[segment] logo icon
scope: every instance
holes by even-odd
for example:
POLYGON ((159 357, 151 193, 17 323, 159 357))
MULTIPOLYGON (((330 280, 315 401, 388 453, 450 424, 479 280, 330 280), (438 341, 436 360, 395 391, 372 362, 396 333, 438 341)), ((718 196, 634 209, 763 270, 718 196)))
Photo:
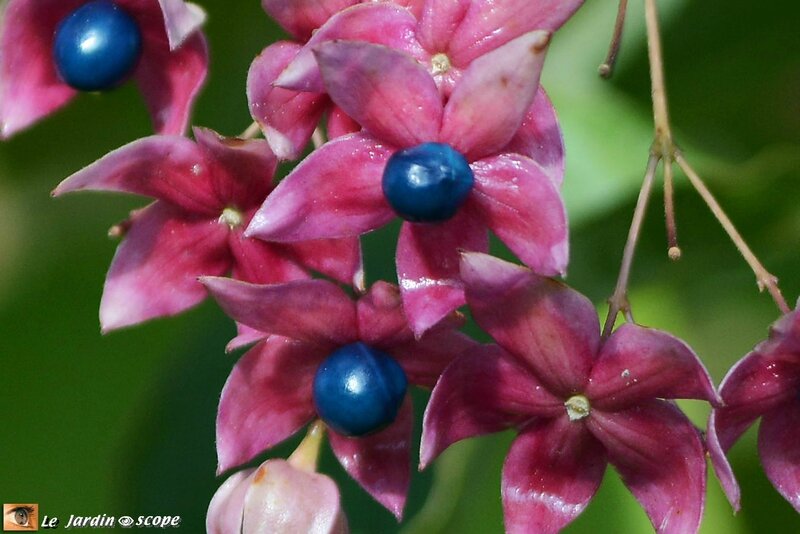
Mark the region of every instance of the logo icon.
POLYGON ((38 508, 38 504, 22 504, 14 503, 12 504, 3 504, 3 531, 39 531, 38 524, 39 517, 38 508))

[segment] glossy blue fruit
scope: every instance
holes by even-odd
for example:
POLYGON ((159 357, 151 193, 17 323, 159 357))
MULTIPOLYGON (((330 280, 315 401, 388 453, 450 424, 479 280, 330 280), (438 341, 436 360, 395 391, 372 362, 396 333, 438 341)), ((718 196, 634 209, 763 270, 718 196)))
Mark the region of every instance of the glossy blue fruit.
POLYGON ((452 218, 467 198, 474 184, 474 175, 465 157, 449 145, 440 143, 425 143, 411 148, 398 151, 388 160, 383 176, 382 184, 384 196, 397 214, 404 219, 413 222, 441 222, 452 218))
POLYGON ((393 422, 403 402, 407 388, 407 379, 402 367, 389 355, 359 342, 340 348, 327 357, 318 368, 313 382, 313 398, 318 415, 326 424, 339 433, 349 436, 361 436, 380 430, 393 422))
POLYGON ((73 88, 84 91, 101 91, 111 89, 123 82, 135 68, 142 52, 142 35, 137 23, 128 13, 112 2, 107 0, 99 0, 86 3, 69 14, 57 27, 53 47, 54 62, 62 79, 73 88))

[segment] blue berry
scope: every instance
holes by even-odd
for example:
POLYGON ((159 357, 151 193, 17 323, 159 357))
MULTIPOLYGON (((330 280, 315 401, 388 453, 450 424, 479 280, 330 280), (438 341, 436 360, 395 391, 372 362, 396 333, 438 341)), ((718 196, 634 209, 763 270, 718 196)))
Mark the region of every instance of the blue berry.
POLYGON ((99 91, 112 89, 124 81, 134 69, 142 52, 142 37, 137 22, 127 13, 111 1, 105 0, 97 0, 86 3, 69 14, 58 26, 55 33, 53 52, 56 67, 63 80, 73 88, 84 91, 99 91))
POLYGON ((397 214, 404 219, 413 222, 443 222, 453 217, 466 199, 474 184, 474 175, 464 156, 447 144, 437 143, 425 143, 420 145, 396 152, 388 161, 383 176, 382 184, 384 196, 397 214))
POLYGON ((340 348, 325 359, 316 372, 313 385, 313 398, 318 415, 326 424, 339 433, 349 436, 361 436, 380 430, 393 422, 403 402, 407 388, 407 378, 402 368, 390 355, 370 347, 360 341, 340 348))

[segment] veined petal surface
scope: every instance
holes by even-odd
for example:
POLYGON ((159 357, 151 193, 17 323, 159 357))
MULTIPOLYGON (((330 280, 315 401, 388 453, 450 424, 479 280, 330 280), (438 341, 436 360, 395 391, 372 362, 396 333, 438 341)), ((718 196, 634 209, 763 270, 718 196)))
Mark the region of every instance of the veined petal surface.
POLYGON ((410 483, 410 451, 413 422, 413 413, 411 399, 408 394, 394 422, 386 428, 370 435, 354 438, 343 436, 329 428, 329 440, 334 453, 343 467, 366 491, 399 520, 402 516, 410 483))
POLYGON ((131 226, 117 250, 107 275, 100 306, 100 322, 103 333, 158 317, 175 315, 201 302, 206 296, 205 289, 196 279, 204 275, 221 275, 231 268, 231 258, 227 245, 228 229, 215 221, 186 215, 176 208, 160 200, 133 215, 131 226))
POLYGON ((357 236, 385 225, 396 216, 384 197, 381 185, 382 174, 392 149, 365 135, 355 134, 328 142, 305 159, 279 184, 256 213, 246 231, 246 235, 270 241, 291 242, 357 236))
POLYGON ((426 467, 443 451, 452 444, 467 438, 496 432, 520 425, 538 417, 547 418, 565 414, 562 401, 554 396, 526 369, 504 351, 495 345, 476 346, 454 361, 444 372, 435 387, 425 413, 420 457, 421 467, 426 467))
POLYGON ((472 62, 456 85, 444 110, 440 140, 451 145, 465 155, 471 161, 494 154, 509 143, 522 124, 527 112, 534 100, 547 48, 551 35, 543 31, 535 31, 522 36, 472 62))
POLYGON ((209 164, 203 151, 197 144, 186 138, 175 136, 151 136, 130 143, 107 154, 100 159, 62 181, 51 194, 57 196, 70 192, 82 190, 127 192, 159 199, 189 212, 204 215, 217 216, 221 214, 223 207, 213 188, 209 164))
POLYGON ((297 159, 307 145, 325 110, 329 105, 329 99, 324 95, 318 93, 300 92, 275 86, 274 83, 281 72, 296 56, 301 49, 299 44, 283 41, 267 46, 253 62, 248 72, 247 87, 247 97, 251 115, 260 125, 266 139, 277 156, 282 159, 297 159))
POLYGON ((367 2, 353 6, 336 14, 315 32, 275 81, 276 86, 299 91, 324 92, 325 86, 313 50, 322 43, 335 40, 359 41, 383 45, 406 52, 414 57, 423 57, 424 53, 415 38, 416 18, 406 9, 393 2, 367 2))
POLYGON ((800 446, 800 399, 795 398, 764 415, 759 429, 758 446, 761 462, 767 476, 777 491, 800 513, 800 446))
POLYGON ((706 470, 705 451, 698 431, 680 410, 671 403, 663 400, 654 399, 621 412, 609 413, 594 409, 587 419, 587 425, 594 435, 606 448, 609 460, 619 472, 625 484, 644 508, 658 534, 690 534, 698 531, 704 508, 706 485, 706 470))
POLYGON ((280 284, 258 285, 225 278, 205 277, 201 280, 226 313, 235 320, 265 333, 279 335, 327 347, 353 342, 357 337, 357 329, 355 305, 345 292, 336 285, 326 280, 298 280, 280 284))
POLYGON ((76 91, 64 84, 57 72, 52 57, 52 45, 55 29, 60 21, 73 10, 82 4, 82 0, 46 0, 35 2, 28 0, 10 0, 2 7, 3 11, 0 21, 0 87, 0 138, 7 138, 63 106, 75 95, 76 91))
POLYGON ((599 319, 591 302, 579 293, 558 282, 537 276, 528 269, 480 253, 464 253, 460 271, 465 285, 467 302, 478 325, 488 332, 500 346, 507 350, 534 373, 551 392, 565 398, 584 390, 600 343, 599 319))
POLYGON ((313 31, 323 25, 333 15, 351 5, 358 3, 361 0, 261 0, 262 8, 284 28, 294 36, 303 41, 309 39, 313 31))
POLYGON ((291 436, 312 419, 315 413, 311 390, 314 373, 327 352, 312 344, 279 336, 271 336, 248 351, 235 365, 222 391, 216 425, 217 449, 219 465, 218 472, 222 472, 248 461, 265 450, 274 446, 291 436))
POLYGON ((461 65, 466 64, 509 41, 533 30, 546 30, 552 32, 561 27, 574 13, 583 4, 583 0, 501 0, 473 0, 470 4, 470 9, 463 19, 452 39, 449 48, 455 63, 461 65))
MULTIPOLYGON (((204 34, 197 32, 188 37, 179 48, 172 51, 165 37, 158 38, 154 35, 144 39, 143 55, 134 75, 149 111, 155 132, 164 135, 169 134, 182 135, 186 132, 194 102, 206 80, 209 60, 207 43, 204 34)), ((146 38, 148 28, 143 28, 146 38)))
POLYGON ((558 187, 562 184, 565 170, 565 151, 563 137, 554 106, 540 85, 531 106, 528 110, 519 129, 506 147, 502 151, 506 153, 516 153, 524 155, 535 161, 547 174, 558 187))
POLYGON ((565 415, 554 419, 538 421, 525 428, 512 444, 503 468, 502 496, 506 531, 510 534, 522 534, 534 532, 544 534, 557 533, 579 515, 586 507, 596 492, 602 480, 606 465, 605 453, 601 444, 588 432, 583 424, 570 422, 565 415))
POLYGON ((412 57, 404 53, 381 45, 350 41, 325 42, 316 48, 317 58, 327 90, 333 101, 377 139, 400 148, 410 147, 424 142, 437 141, 442 118, 442 100, 431 74, 412 57))
POLYGON ((604 410, 614 410, 634 405, 651 398, 662 398, 674 399, 685 398, 706 400, 719 406, 720 401, 708 372, 692 349, 682 341, 668 333, 628 323, 619 327, 604 344, 590 376, 589 385, 585 392, 595 406, 604 410))
POLYGON ((401 290, 405 312, 415 333, 419 336, 445 316, 465 303, 463 288, 459 273, 460 251, 488 252, 489 245, 487 229, 476 216, 463 209, 455 217, 443 223, 427 224, 404 223, 401 228, 396 255, 397 275, 401 290))
POLYGON ((469 202, 482 221, 528 266, 538 274, 548 276, 565 275, 569 259, 569 247, 567 215, 560 192, 549 177, 546 171, 529 158, 516 154, 503 154, 498 156, 477 161, 471 165, 475 178, 475 186, 469 202))

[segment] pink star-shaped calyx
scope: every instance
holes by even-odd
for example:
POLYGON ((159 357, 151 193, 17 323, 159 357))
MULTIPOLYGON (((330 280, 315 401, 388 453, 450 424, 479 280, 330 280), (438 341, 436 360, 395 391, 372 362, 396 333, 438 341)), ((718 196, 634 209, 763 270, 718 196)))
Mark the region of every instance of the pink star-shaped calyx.
POLYGON ((527 146, 538 145, 540 154, 562 154, 557 122, 543 130, 537 121, 528 121, 529 113, 550 105, 535 95, 550 33, 535 31, 518 38, 472 62, 445 105, 430 72, 407 54, 380 45, 345 41, 324 43, 318 47, 319 61, 331 99, 365 131, 335 139, 310 155, 283 181, 254 217, 245 234, 276 242, 361 235, 382 226, 397 217, 385 196, 381 181, 389 159, 398 150, 430 142, 445 144, 465 157, 474 176, 474 184, 464 204, 450 220, 436 224, 403 223, 397 250, 397 271, 406 311, 415 333, 420 334, 464 302, 463 288, 458 271, 458 250, 487 251, 489 228, 525 263, 543 275, 564 274, 568 260, 567 220, 559 189, 564 164, 560 156, 542 158, 542 163, 527 156, 527 146))
MULTIPOLYGON (((244 355, 234 368, 222 392, 217 421, 217 447, 220 472, 242 464, 293 435, 318 415, 312 392, 315 375, 323 362, 337 349, 357 342, 387 354, 398 363, 410 384, 431 388, 447 364, 476 343, 456 330, 464 320, 453 314, 417 340, 409 328, 397 287, 383 282, 377 283, 355 302, 335 284, 322 280, 305 280, 273 285, 254 285, 222 278, 204 278, 203 282, 225 311, 236 321, 270 336, 244 355)), ((401 517, 410 480, 409 452, 411 444, 413 416, 410 396, 406 394, 394 420, 381 430, 359 437, 349 437, 329 427, 329 439, 334 453, 346 471, 370 494, 397 517, 401 517)))
POLYGON ((125 233, 108 273, 100 306, 101 328, 106 331, 181 312, 203 300, 206 290, 197 280, 198 276, 231 274, 236 278, 253 282, 271 283, 308 278, 307 267, 322 272, 346 283, 359 283, 361 272, 360 244, 355 238, 277 245, 243 237, 243 231, 255 211, 274 187, 273 179, 277 161, 264 140, 245 140, 222 137, 209 129, 195 128, 195 141, 180 136, 153 136, 135 141, 114 151, 63 181, 53 192, 54 196, 81 190, 126 192, 154 198, 155 202, 136 212, 123 225, 125 233))
POLYGON ((698 531, 705 498, 706 469, 704 447, 697 429, 669 399, 682 398, 703 399, 717 404, 718 398, 710 378, 699 359, 687 345, 669 334, 632 324, 622 325, 604 343, 600 337, 599 321, 593 305, 582 295, 558 282, 539 277, 526 269, 480 253, 466 253, 461 266, 468 304, 477 323, 492 336, 498 345, 480 346, 454 361, 444 372, 434 390, 425 414, 420 463, 427 465, 450 444, 469 437, 512 428, 519 429, 503 467, 502 494, 506 528, 509 533, 560 531, 584 510, 599 486, 608 462, 612 464, 647 513, 658 532, 676 534, 698 531))

